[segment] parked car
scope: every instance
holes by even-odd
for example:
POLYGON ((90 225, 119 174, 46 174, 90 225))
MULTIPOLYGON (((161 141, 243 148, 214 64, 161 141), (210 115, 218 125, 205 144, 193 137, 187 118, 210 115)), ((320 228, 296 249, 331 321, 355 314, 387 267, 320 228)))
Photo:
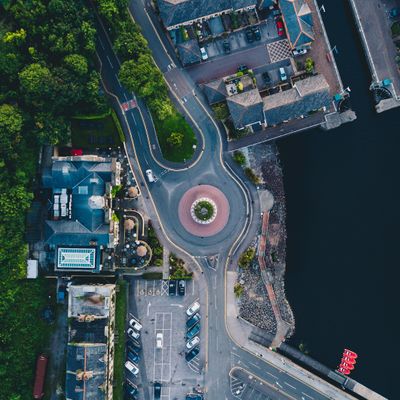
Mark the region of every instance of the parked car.
POLYGON ((169 296, 175 296, 176 294, 176 288, 177 284, 176 280, 169 280, 169 296))
POLYGON ((187 341, 188 340, 190 340, 197 335, 200 331, 200 324, 197 324, 191 328, 186 334, 187 341))
POLYGON ((158 349, 162 349, 163 347, 163 334, 162 332, 158 332, 156 335, 156 348, 158 349))
POLYGON ((187 316, 190 317, 200 310, 200 304, 198 302, 194 302, 186 311, 187 316))
POLYGON ((282 67, 279 68, 279 73, 281 81, 287 81, 287 76, 284 68, 282 67))
POLYGON ((299 49, 294 49, 292 52, 293 56, 297 56, 306 54, 307 53, 307 49, 303 48, 297 48, 299 49))
POLYGON ((147 169, 145 172, 146 174, 147 180, 148 178, 149 183, 151 183, 155 182, 155 179, 153 173, 151 169, 147 169))
POLYGON ((185 358, 187 362, 189 362, 195 357, 199 354, 200 350, 199 347, 196 347, 194 348, 185 354, 185 358))
POLYGON ((126 369, 134 375, 136 376, 139 372, 139 368, 133 363, 130 361, 126 361, 125 365, 126 369))
POLYGON ((136 392, 127 385, 125 385, 124 390, 124 399, 129 400, 137 400, 137 397, 134 395, 138 392, 136 390, 136 392))
POLYGON ((260 41, 261 39, 261 34, 260 30, 258 26, 254 27, 252 29, 254 36, 254 37, 256 41, 260 41))
POLYGON ((248 67, 247 65, 243 64, 242 64, 238 66, 237 71, 238 72, 247 72, 249 68, 248 67))
POLYGON ((264 72, 263 74, 262 72, 262 78, 265 84, 268 85, 272 82, 270 81, 272 81, 270 76, 268 72, 264 72))
POLYGON ((206 60, 208 59, 208 55, 206 49, 203 47, 201 47, 200 50, 202 60, 206 60))
POLYGON ((186 291, 186 282, 183 280, 179 280, 178 285, 178 293, 180 296, 184 296, 186 291))
POLYGON ((140 338, 140 333, 136 331, 132 328, 129 328, 127 331, 128 336, 134 339, 136 339, 136 340, 140 338))
POLYGON ((283 36, 284 34, 284 27, 283 23, 281 19, 277 19, 276 24, 276 25, 278 36, 283 36))
POLYGON ((130 319, 129 324, 133 329, 139 332, 142 328, 143 327, 135 318, 131 318, 133 319, 130 319))
POLYGON ((137 353, 132 351, 128 351, 127 354, 127 356, 128 360, 133 362, 134 363, 138 363, 140 361, 140 357, 137 353))
POLYGON ((154 399, 160 399, 161 397, 161 388, 162 386, 160 382, 154 382, 154 386, 153 384, 154 390, 154 399))
POLYGON ((223 43, 223 49, 225 53, 230 53, 231 49, 230 42, 228 40, 224 40, 223 43))
POLYGON ((275 8, 272 12, 272 15, 275 17, 277 17, 281 15, 282 14, 279 8, 275 8))
POLYGON ((245 31, 246 38, 249 43, 250 43, 254 42, 254 34, 252 29, 250 28, 252 27, 247 27, 245 31))
POLYGON ((186 346, 186 348, 190 350, 191 349, 198 345, 200 342, 200 338, 197 336, 196 336, 191 339, 192 340, 187 341, 186 346))
POLYGON ((137 386, 128 380, 126 380, 125 384, 124 382, 125 389, 125 393, 129 394, 131 396, 136 395, 134 394, 138 393, 138 389, 137 386))
POLYGON ((141 349, 142 348, 141 343, 137 340, 131 337, 129 337, 130 340, 126 342, 127 347, 129 350, 139 352, 141 349))
POLYGON ((395 18, 399 16, 400 14, 400 8, 392 8, 389 12, 390 19, 391 18, 395 18))
POLYGON ((192 316, 192 317, 187 320, 186 325, 187 329, 189 329, 195 325, 199 322, 201 318, 200 314, 196 313, 196 314, 192 316))

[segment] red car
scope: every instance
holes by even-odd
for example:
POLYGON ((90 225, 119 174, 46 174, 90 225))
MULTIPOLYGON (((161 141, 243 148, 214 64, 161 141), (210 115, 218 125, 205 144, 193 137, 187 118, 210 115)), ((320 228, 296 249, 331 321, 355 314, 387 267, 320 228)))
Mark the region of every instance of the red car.
POLYGON ((278 19, 276 22, 277 32, 279 36, 283 36, 284 34, 284 26, 282 20, 278 19))

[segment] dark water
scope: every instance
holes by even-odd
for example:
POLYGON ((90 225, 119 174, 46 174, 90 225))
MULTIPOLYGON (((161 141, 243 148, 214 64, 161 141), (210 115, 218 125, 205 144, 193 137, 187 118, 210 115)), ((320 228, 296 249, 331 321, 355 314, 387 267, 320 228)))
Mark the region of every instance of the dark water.
POLYGON ((373 110, 372 97, 368 89, 371 80, 347 0, 324 0, 327 13, 323 16, 332 45, 338 46, 337 62, 345 86, 351 86, 352 107, 358 115, 358 121, 329 132, 317 130, 291 137, 279 143, 285 177, 288 217, 287 294, 296 318, 296 332, 291 344, 305 342, 312 356, 333 369, 338 365, 344 347, 351 348, 359 354, 358 363, 352 377, 391 399, 400 398, 400 392, 394 388, 395 375, 398 370, 398 342, 395 336, 399 322, 398 298, 400 278, 399 250, 400 206, 399 154, 400 150, 400 108, 378 115, 373 110))

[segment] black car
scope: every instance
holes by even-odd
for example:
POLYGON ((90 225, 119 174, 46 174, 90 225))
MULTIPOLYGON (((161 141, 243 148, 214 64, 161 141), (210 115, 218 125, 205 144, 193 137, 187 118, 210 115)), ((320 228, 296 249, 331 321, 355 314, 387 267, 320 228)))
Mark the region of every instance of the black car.
POLYGON ((127 356, 128 360, 136 364, 139 362, 140 358, 140 356, 134 351, 129 350, 127 354, 127 356))
POLYGON ((248 70, 248 66, 244 64, 240 65, 239 65, 237 69, 237 72, 247 72, 248 70))
POLYGON ((180 296, 184 296, 185 295, 186 287, 186 282, 183 280, 179 280, 178 285, 178 293, 180 296))
POLYGON ((246 28, 245 32, 247 41, 250 43, 254 42, 254 35, 253 30, 249 27, 247 28, 246 28))
POLYGON ((124 390, 125 398, 131 400, 136 400, 136 398, 135 394, 139 393, 138 392, 137 386, 132 383, 128 381, 127 380, 124 384, 124 390))
POLYGON ((259 27, 253 27, 252 32, 253 30, 254 37, 256 41, 260 41, 261 39, 261 33, 259 27))
POLYGON ((154 399, 160 399, 161 395, 161 388, 162 386, 160 382, 154 382, 154 399))
POLYGON ((129 336, 129 341, 127 343, 128 350, 130 347, 134 350, 132 351, 140 351, 142 347, 140 342, 137 340, 129 336))
POLYGON ((187 320, 186 325, 187 329, 189 330, 200 321, 201 317, 199 313, 197 313, 191 317, 187 320))
POLYGON ((223 43, 223 49, 225 53, 230 53, 231 49, 230 42, 228 40, 224 40, 223 43))
POLYGON ((188 362, 190 361, 199 354, 200 350, 200 348, 198 347, 196 347, 194 348, 188 352, 186 352, 185 357, 186 361, 188 362))
POLYGON ((176 294, 176 290, 177 284, 176 280, 169 280, 169 296, 175 296, 176 294))
POLYGON ((263 74, 262 72, 262 78, 265 84, 268 85, 271 83, 271 78, 268 72, 264 72, 263 74))

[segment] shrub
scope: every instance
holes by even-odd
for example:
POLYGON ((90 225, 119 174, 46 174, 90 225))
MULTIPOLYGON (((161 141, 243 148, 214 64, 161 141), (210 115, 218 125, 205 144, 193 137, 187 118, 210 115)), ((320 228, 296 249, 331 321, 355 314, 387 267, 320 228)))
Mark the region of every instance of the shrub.
POLYGON ((259 176, 257 176, 251 168, 247 167, 246 169, 245 167, 245 173, 248 178, 255 184, 259 184, 260 182, 260 180, 259 176))
POLYGON ((238 298, 243 294, 244 288, 240 283, 236 283, 234 286, 234 293, 237 298, 238 298))
POLYGON ((240 165, 244 165, 246 162, 246 158, 244 154, 240 151, 235 151, 233 155, 233 157, 234 161, 240 165))
POLYGON ((254 258, 256 251, 254 247, 250 247, 245 251, 243 252, 239 258, 239 259, 238 263, 240 268, 247 269, 250 265, 251 263, 254 258))

